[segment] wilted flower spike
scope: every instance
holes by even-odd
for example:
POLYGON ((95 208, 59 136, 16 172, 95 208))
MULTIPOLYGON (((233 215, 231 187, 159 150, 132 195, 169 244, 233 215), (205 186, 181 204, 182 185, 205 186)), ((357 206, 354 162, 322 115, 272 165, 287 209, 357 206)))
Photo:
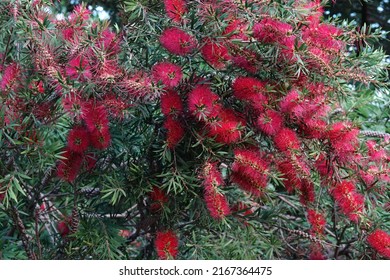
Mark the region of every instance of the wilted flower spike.
POLYGON ((172 230, 167 230, 169 231, 157 232, 155 242, 155 247, 159 258, 164 260, 169 259, 175 259, 178 253, 178 244, 179 242, 177 237, 175 234, 172 230))

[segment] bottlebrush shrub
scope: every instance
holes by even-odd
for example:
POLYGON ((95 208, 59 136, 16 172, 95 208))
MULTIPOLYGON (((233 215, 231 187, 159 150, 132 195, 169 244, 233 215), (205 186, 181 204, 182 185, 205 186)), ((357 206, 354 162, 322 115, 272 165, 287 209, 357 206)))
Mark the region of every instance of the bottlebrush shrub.
POLYGON ((124 1, 120 27, 98 21, 85 5, 76 5, 72 11, 61 16, 57 6, 45 0, 1 1, 0 8, 0 137, 1 251, 10 258, 105 259, 199 258, 240 259, 356 259, 389 258, 389 240, 390 224, 388 219, 390 174, 389 133, 371 130, 386 127, 383 116, 373 127, 369 112, 381 111, 379 100, 369 105, 370 98, 377 96, 386 99, 387 82, 386 57, 380 50, 374 50, 370 44, 381 34, 358 33, 352 23, 337 24, 324 20, 321 1, 217 0, 186 1, 182 0, 150 1, 132 0, 124 1), (364 46, 356 47, 363 40, 364 46))

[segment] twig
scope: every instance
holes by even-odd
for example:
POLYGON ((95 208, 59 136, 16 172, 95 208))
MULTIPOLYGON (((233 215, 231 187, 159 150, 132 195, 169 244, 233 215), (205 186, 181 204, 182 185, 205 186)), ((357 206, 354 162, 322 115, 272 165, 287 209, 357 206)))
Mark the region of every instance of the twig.
POLYGON ((30 260, 36 260, 37 258, 35 254, 30 247, 30 241, 27 235, 25 227, 22 220, 21 219, 18 211, 15 206, 11 206, 11 215, 14 222, 21 236, 22 243, 27 255, 30 260))

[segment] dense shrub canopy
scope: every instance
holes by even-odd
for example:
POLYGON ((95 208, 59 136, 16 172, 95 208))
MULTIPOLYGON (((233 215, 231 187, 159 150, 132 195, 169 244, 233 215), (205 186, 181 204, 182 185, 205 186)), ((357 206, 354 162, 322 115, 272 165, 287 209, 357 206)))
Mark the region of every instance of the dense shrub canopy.
POLYGON ((60 17, 49 0, 18 0, 1 2, 0 67, 0 154, 1 232, 0 247, 2 258, 57 259, 168 259, 172 258, 191 259, 361 259, 390 258, 389 212, 390 136, 381 122, 370 126, 370 115, 380 116, 388 95, 388 67, 384 53, 371 47, 380 33, 358 32, 352 23, 324 21, 322 1, 220 0, 124 1, 120 27, 93 18, 87 6, 79 5, 69 14, 60 17))

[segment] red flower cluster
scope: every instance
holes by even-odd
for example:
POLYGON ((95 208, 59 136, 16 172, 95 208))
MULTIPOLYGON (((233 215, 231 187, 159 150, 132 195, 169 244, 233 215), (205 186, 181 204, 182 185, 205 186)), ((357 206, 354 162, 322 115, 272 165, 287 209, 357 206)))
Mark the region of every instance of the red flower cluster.
POLYGON ((390 235, 386 232, 382 230, 377 229, 368 236, 367 240, 371 247, 373 247, 378 253, 387 258, 390 259, 390 235))
POLYGON ((149 194, 149 196, 151 200, 150 209, 152 213, 154 213, 159 212, 168 201, 168 198, 165 192, 159 188, 155 186, 154 186, 152 190, 149 194))
POLYGON ((65 67, 66 74, 70 77, 68 78, 76 79, 82 81, 90 80, 92 77, 91 67, 89 66, 88 61, 84 58, 80 56, 77 56, 69 61, 67 67, 65 67))
POLYGON ((266 83, 259 80, 255 78, 249 77, 239 77, 234 80, 232 87, 235 97, 241 100, 249 103, 253 108, 262 112, 267 104, 268 100, 264 94, 266 91, 266 83))
POLYGON ((193 51, 197 44, 196 39, 187 33, 180 29, 175 27, 173 27, 165 30, 160 37, 160 42, 163 47, 173 54, 184 56, 189 54, 193 51))
POLYGON ((9 65, 4 69, 1 81, 0 82, 0 90, 7 92, 14 89, 15 88, 17 79, 21 77, 20 76, 21 71, 20 66, 16 63, 14 62, 9 65))
POLYGON ((111 140, 111 136, 109 130, 109 125, 108 127, 109 122, 106 109, 103 105, 97 102, 93 103, 89 102, 84 104, 82 111, 82 117, 90 134, 90 141, 93 147, 97 149, 102 149, 100 150, 106 149, 109 145, 111 140))
POLYGON ((183 106, 182 101, 180 97, 176 91, 172 90, 168 90, 166 93, 161 96, 161 108, 162 112, 166 117, 163 127, 167 130, 167 144, 168 148, 173 149, 180 141, 183 137, 185 133, 184 129, 179 119, 183 112, 183 106))
POLYGON ((218 187, 225 185, 221 173, 217 169, 217 164, 208 162, 203 166, 203 171, 202 178, 203 176, 204 196, 205 202, 210 214, 214 219, 219 220, 223 219, 230 214, 230 209, 226 198, 223 194, 219 192, 218 187))
POLYGON ((284 120, 280 113, 276 111, 272 110, 267 110, 262 113, 261 112, 257 120, 257 127, 264 133, 269 136, 273 136, 275 135, 282 129, 284 120))
POLYGON ((253 35, 258 41, 266 43, 271 43, 282 42, 283 38, 284 40, 288 34, 292 32, 292 27, 291 25, 272 18, 264 18, 258 23, 253 26, 253 35))
POLYGON ((277 164, 279 171, 282 173, 283 183, 287 191, 291 193, 295 191, 299 193, 300 197, 300 200, 303 205, 307 205, 315 200, 315 195, 314 186, 310 179, 310 171, 305 161, 301 158, 292 157, 286 160, 280 161, 277 164))
POLYGON ((322 235, 324 232, 326 224, 326 220, 323 214, 316 211, 312 209, 309 209, 308 212, 308 216, 307 218, 309 222, 311 225, 311 231, 313 234, 317 234, 322 235))
POLYGON ((234 111, 229 109, 224 108, 220 101, 219 96, 211 91, 206 85, 199 85, 189 93, 188 100, 188 107, 190 111, 196 118, 204 123, 208 131, 208 136, 214 138, 218 142, 226 144, 231 144, 237 142, 241 137, 241 128, 244 124, 244 121, 235 115, 234 111))
POLYGON ((219 96, 211 91, 209 87, 205 85, 198 85, 195 89, 190 92, 188 96, 188 107, 190 112, 199 120, 205 121, 209 118, 215 117, 217 115, 220 108, 219 101, 219 96))
POLYGON ((210 64, 213 67, 217 69, 222 69, 226 67, 226 62, 230 61, 231 57, 229 53, 228 48, 221 43, 223 42, 212 41, 214 40, 208 39, 206 40, 205 40, 204 44, 201 49, 201 53, 206 62, 210 64))
POLYGON ((360 220, 360 216, 363 212, 364 208, 364 196, 356 192, 355 185, 351 182, 347 181, 343 181, 336 185, 331 191, 332 195, 339 206, 342 212, 352 221, 356 223, 360 220))
POLYGON ((172 116, 168 116, 164 122, 164 127, 167 131, 167 145, 169 149, 173 149, 180 141, 183 137, 185 133, 184 129, 179 121, 172 116))
POLYGON ((330 146, 332 147, 335 154, 340 161, 345 162, 355 157, 357 151, 358 145, 358 138, 359 130, 353 127, 351 123, 347 122, 339 122, 332 125, 331 126, 327 132, 326 130, 326 136, 329 140, 330 146))
POLYGON ((155 82, 160 82, 165 86, 170 89, 175 87, 178 86, 182 78, 182 72, 180 67, 174 64, 167 62, 161 62, 156 64, 155 64, 152 69, 152 74, 155 82))
POLYGON ((176 258, 176 257, 178 253, 178 247, 179 241, 177 237, 173 231, 169 230, 168 231, 158 232, 157 231, 155 242, 155 248, 157 252, 158 257, 163 260, 176 258))
POLYGON ((174 21, 179 23, 183 20, 183 16, 187 13, 187 6, 185 0, 164 0, 165 9, 167 16, 173 20, 174 21))
POLYGON ((261 196, 267 184, 268 176, 268 164, 261 156, 259 152, 253 150, 245 149, 236 149, 234 152, 235 156, 232 168, 231 180, 244 190, 256 196, 261 196))
POLYGON ((62 179, 69 182, 73 182, 77 176, 82 166, 83 161, 83 157, 81 154, 77 153, 74 152, 69 149, 66 149, 64 153, 62 155, 65 159, 61 160, 57 168, 57 175, 62 179))
POLYGON ((288 153, 295 150, 299 150, 301 145, 296 133, 291 129, 287 128, 283 128, 278 131, 274 136, 274 141, 276 148, 283 152, 288 152, 288 153))
POLYGON ((183 113, 183 104, 181 99, 179 95, 176 91, 172 90, 168 90, 166 93, 161 96, 161 107, 162 113, 166 116, 172 115, 177 116, 183 113))

